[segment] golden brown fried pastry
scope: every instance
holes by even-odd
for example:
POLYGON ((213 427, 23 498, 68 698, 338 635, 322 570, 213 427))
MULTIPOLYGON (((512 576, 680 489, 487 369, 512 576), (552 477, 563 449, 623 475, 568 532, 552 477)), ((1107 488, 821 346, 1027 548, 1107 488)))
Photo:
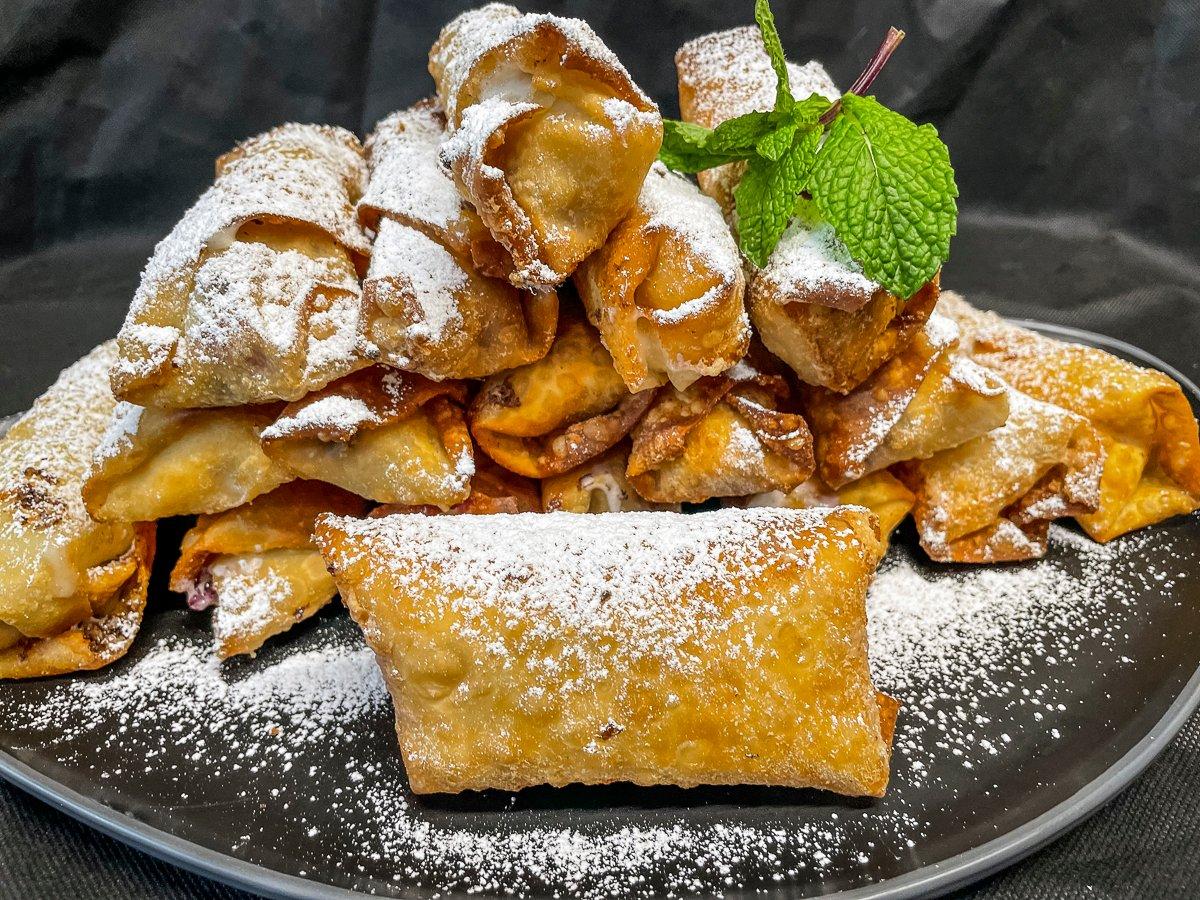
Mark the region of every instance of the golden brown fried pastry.
MULTIPOLYGON (((924 323, 937 300, 936 278, 911 298, 897 298, 864 275, 830 225, 813 216, 811 209, 800 209, 763 268, 752 267, 747 288, 750 317, 767 348, 793 368, 802 381, 844 393, 852 389, 911 340, 924 323)), ((774 109, 776 78, 756 27, 717 32, 686 43, 676 55, 682 119, 709 128, 738 115, 774 109)), ((820 63, 810 62, 803 66, 788 63, 792 95, 803 99, 814 93, 835 100, 840 94, 820 63)), ((739 162, 699 173, 700 185, 731 217, 734 205, 732 193, 745 169, 739 162)))
POLYGON ((497 241, 511 254, 510 280, 518 287, 541 291, 559 285, 596 249, 634 204, 647 171, 661 144, 662 122, 657 108, 585 22, 550 15, 522 14, 509 5, 494 3, 459 15, 445 27, 431 50, 429 64, 448 121, 450 136, 441 153, 464 197, 471 202, 497 241))
POLYGON ((954 447, 1003 424, 1008 414, 1008 389, 1000 379, 970 361, 957 356, 958 330, 953 322, 935 313, 913 341, 848 394, 842 395, 826 388, 810 387, 802 393, 804 409, 813 430, 818 473, 827 485, 838 488, 899 461, 929 457, 942 450, 954 447))
POLYGON ((654 398, 653 389, 631 395, 596 333, 577 313, 563 311, 557 337, 546 358, 487 379, 469 411, 471 431, 481 450, 499 464, 526 477, 543 478, 572 470, 605 451, 626 436, 654 398))
POLYGON ((1085 418, 1011 389, 1008 420, 1002 426, 926 460, 900 464, 895 472, 917 496, 913 514, 923 549, 936 561, 970 563, 1014 561, 1041 557, 1046 552, 1049 521, 1093 511, 1098 507, 1105 452, 1097 432, 1085 418))
POLYGON ((899 480, 888 471, 877 471, 835 489, 829 487, 816 475, 787 493, 776 491, 756 495, 748 499, 747 507, 782 507, 796 509, 829 508, 846 505, 861 506, 871 511, 878 520, 885 547, 891 535, 913 508, 916 496, 899 480))
POLYGON ((452 180, 437 163, 438 148, 444 136, 445 120, 437 106, 427 101, 383 119, 366 144, 372 177, 358 207, 359 217, 376 232, 370 267, 363 283, 367 336, 379 350, 382 362, 436 379, 484 377, 543 357, 555 335, 559 299, 553 290, 535 294, 519 290, 501 278, 488 277, 497 254, 508 256, 494 241, 474 209, 460 197, 452 180))
POLYGON ((470 481, 470 494, 466 500, 447 509, 431 506, 405 506, 393 504, 384 504, 377 507, 369 514, 374 518, 401 513, 419 513, 427 515, 448 514, 473 514, 477 515, 530 513, 542 511, 541 495, 536 481, 516 474, 491 461, 485 454, 475 454, 475 472, 470 481))
POLYGON ((619 373, 632 392, 666 384, 668 380, 682 391, 701 376, 721 374, 741 359, 749 348, 750 330, 743 300, 745 282, 739 250, 716 204, 686 179, 670 172, 660 163, 653 164, 634 208, 609 236, 606 244, 583 263, 573 276, 580 295, 619 373))
POLYGON ((474 467, 472 447, 461 406, 465 399, 465 386, 459 382, 433 382, 415 374, 377 366, 352 374, 286 407, 276 422, 262 432, 262 446, 267 455, 299 477, 334 484, 363 497, 383 503, 449 507, 466 500, 474 467))
POLYGON ((251 138, 217 160, 216 180, 156 249, 147 264, 118 339, 119 357, 112 371, 112 387, 118 397, 143 406, 206 407, 294 400, 367 363, 373 351, 365 341, 357 269, 370 249, 353 210, 366 181, 366 167, 357 138, 339 127, 288 124, 251 138))
POLYGON ((645 785, 756 784, 822 788, 853 795, 882 796, 887 784, 896 702, 875 692, 868 667, 865 594, 883 551, 872 516, 863 509, 830 510, 728 509, 692 515, 659 512, 446 517, 400 516, 363 520, 321 517, 315 534, 346 603, 378 656, 395 705, 399 743, 411 788, 418 793, 627 781, 645 785))
POLYGON ((216 604, 212 625, 216 654, 221 659, 255 652, 268 640, 317 612, 332 600, 337 590, 311 538, 315 518, 323 512, 356 517, 365 514, 367 501, 334 486, 310 481, 293 481, 240 507, 214 515, 201 516, 183 538, 181 555, 170 575, 170 589, 186 594, 188 606, 198 612, 216 604))
POLYGON ((83 497, 91 516, 102 521, 151 521, 172 516, 216 512, 237 507, 293 478, 288 470, 265 455, 260 444, 260 432, 273 422, 281 407, 273 406, 179 410, 144 408, 122 401, 118 405, 93 459, 83 487, 83 497))
POLYGON ((0 441, 0 678, 38 677, 99 668, 123 657, 139 630, 146 598, 149 569, 154 553, 154 525, 133 525, 130 521, 95 522, 85 509, 80 490, 92 456, 117 404, 109 389, 108 372, 116 358, 115 342, 107 342, 67 369, 0 441))
POLYGON ((947 294, 946 310, 965 331, 964 349, 976 360, 1031 396, 1063 407, 1087 418, 1098 431, 1107 452, 1098 510, 1077 516, 1084 529, 1097 541, 1106 541, 1137 528, 1200 508, 1200 451, 1195 414, 1180 386, 1165 374, 1138 366, 1096 348, 1059 341, 1004 322, 996 315, 973 308, 957 295, 947 294))
POLYGON ((843 393, 853 390, 890 358, 903 349, 924 326, 937 303, 938 279, 933 279, 907 302, 879 289, 864 306, 852 311, 795 299, 791 295, 776 292, 771 284, 755 275, 749 289, 751 318, 765 346, 791 368, 803 382, 843 393))
POLYGON ((744 363, 725 375, 701 379, 685 391, 666 388, 633 431, 627 478, 641 497, 656 503, 702 502, 713 497, 743 496, 769 491, 789 491, 811 476, 814 467, 811 434, 802 416, 779 409, 790 397, 786 380, 777 375, 765 375, 744 363))
POLYGON ((679 504, 657 504, 646 501, 634 490, 626 475, 629 448, 625 441, 608 452, 589 461, 577 469, 544 479, 541 483, 542 507, 548 512, 596 513, 661 510, 679 511, 679 504))

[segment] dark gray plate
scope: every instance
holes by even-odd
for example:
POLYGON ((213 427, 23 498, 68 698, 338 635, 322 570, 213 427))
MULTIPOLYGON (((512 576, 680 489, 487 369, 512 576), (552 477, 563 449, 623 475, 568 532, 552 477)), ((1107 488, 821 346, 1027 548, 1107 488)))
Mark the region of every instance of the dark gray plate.
MULTIPOLYGON (((278 677, 291 659, 362 662, 358 636, 343 612, 329 610, 248 661, 197 670, 207 639, 205 617, 185 614, 161 583, 161 569, 143 632, 128 659, 98 675, 3 685, 0 695, 0 776, 103 831, 180 866, 262 894, 293 897, 342 896, 348 889, 411 897, 478 887, 559 895, 674 891, 788 897, 839 892, 849 897, 906 897, 943 892, 1011 864, 1083 820, 1130 783, 1167 744, 1200 701, 1200 586, 1193 577, 1200 554, 1200 531, 1191 517, 1158 526, 1100 555, 1062 531, 1046 563, 1065 578, 1085 578, 1095 596, 1070 611, 999 624, 1012 662, 991 647, 987 691, 959 671, 914 676, 897 692, 904 704, 891 790, 882 802, 848 801, 818 792, 732 789, 571 788, 414 801, 404 795, 388 704, 358 697, 340 706, 319 702, 321 728, 304 721, 311 697, 298 703, 278 677), (429 832, 470 837, 476 856, 437 851, 418 859, 412 851, 429 832), (165 640, 178 656, 178 671, 160 694, 137 683, 154 662, 161 678, 165 640), (624 850, 604 855, 628 833, 659 836, 657 849, 632 863, 624 850), (230 698, 269 673, 273 702, 239 706, 230 698), (562 839, 568 829, 578 844, 550 854, 558 868, 518 864, 545 858, 530 847, 562 839), (185 688, 190 679, 212 694, 211 715, 185 688), (481 852, 511 841, 513 866, 481 852), (98 712, 93 699, 105 689, 118 700, 98 712), (562 867, 575 854, 581 863, 574 872, 562 867), (1012 690, 996 690, 1009 674, 1012 690)), ((900 566, 935 585, 971 575, 919 561, 911 531, 901 530, 885 569, 900 566)), ((1101 346, 1173 374, 1198 402, 1200 393, 1183 375, 1143 351, 1114 339, 1040 324, 1042 330, 1101 346)), ((161 546, 171 548, 183 523, 167 523, 161 546)), ((1028 567, 1004 569, 1016 584, 1028 567)))

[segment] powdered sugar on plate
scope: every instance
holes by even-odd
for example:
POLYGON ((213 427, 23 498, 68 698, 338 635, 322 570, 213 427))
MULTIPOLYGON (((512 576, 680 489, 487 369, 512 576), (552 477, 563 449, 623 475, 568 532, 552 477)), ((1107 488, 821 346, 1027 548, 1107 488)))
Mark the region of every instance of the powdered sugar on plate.
POLYGON ((1053 527, 1050 558, 1037 563, 987 568, 939 567, 923 562, 901 534, 884 563, 869 600, 871 650, 877 684, 902 702, 888 797, 867 805, 804 792, 604 788, 416 799, 406 791, 384 685, 360 636, 343 614, 329 611, 268 646, 257 659, 217 665, 205 629, 176 613, 157 613, 131 659, 102 675, 11 688, 0 695, 0 734, 6 747, 40 747, 121 799, 123 789, 170 809, 171 821, 218 809, 225 827, 213 842, 243 858, 382 895, 421 886, 433 892, 543 893, 590 898, 725 892, 794 882, 806 889, 863 884, 877 873, 903 871, 918 864, 940 836, 976 816, 981 797, 1029 804, 1016 770, 1046 771, 1044 791, 1053 793, 1053 769, 1040 768, 1059 751, 1074 760, 1100 743, 1106 693, 1116 692, 1136 665, 1134 643, 1165 628, 1144 606, 1155 596, 1154 614, 1169 617, 1184 597, 1179 586, 1195 559, 1183 550, 1187 528, 1145 530, 1101 547, 1070 528, 1053 527))

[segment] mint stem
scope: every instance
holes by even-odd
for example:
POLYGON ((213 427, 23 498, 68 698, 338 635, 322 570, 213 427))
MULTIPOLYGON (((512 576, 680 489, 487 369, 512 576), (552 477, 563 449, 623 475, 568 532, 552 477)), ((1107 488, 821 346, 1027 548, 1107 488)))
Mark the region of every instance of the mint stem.
MULTIPOLYGON (((904 32, 894 27, 889 27, 887 34, 867 65, 851 86, 848 92, 861 96, 869 89, 905 36, 904 32)), ((841 111, 841 100, 837 100, 818 120, 822 126, 828 126, 841 111)))

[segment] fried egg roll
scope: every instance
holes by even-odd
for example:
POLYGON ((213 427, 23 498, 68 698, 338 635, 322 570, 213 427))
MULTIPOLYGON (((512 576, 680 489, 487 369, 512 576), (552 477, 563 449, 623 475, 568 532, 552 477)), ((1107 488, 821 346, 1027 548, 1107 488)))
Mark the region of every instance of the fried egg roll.
POLYGON ((631 394, 613 365, 613 361, 594 330, 577 313, 565 311, 560 320, 558 335, 546 358, 487 379, 473 403, 469 414, 471 431, 481 450, 502 466, 527 477, 544 478, 570 471, 610 448, 627 435, 655 397, 654 389, 631 394))
POLYGON ((367 520, 322 516, 315 535, 345 601, 377 656, 394 701, 399 744, 411 788, 419 794, 624 781, 645 785, 754 784, 821 788, 851 795, 881 796, 886 790, 896 703, 874 690, 868 663, 865 593, 883 551, 873 518, 866 510, 845 507, 834 510, 728 509, 692 515, 649 513, 432 517, 399 515, 367 520))
POLYGON ((1200 442, 1195 414, 1180 385, 1165 374, 1130 363, 1100 349, 1056 340, 1005 322, 999 316, 973 308, 958 295, 947 294, 946 310, 966 332, 965 346, 972 358, 1031 396, 1063 407, 1087 418, 1098 431, 1107 452, 1097 510, 1076 517, 1091 537, 1103 543, 1129 531, 1200 508, 1200 442))
POLYGON ((366 512, 367 502, 353 494, 321 482, 293 481, 240 507, 214 515, 201 516, 183 538, 180 557, 170 575, 170 589, 185 594, 190 608, 199 611, 215 605, 212 624, 216 655, 222 659, 257 651, 269 638, 282 633, 319 611, 333 599, 337 590, 311 538, 315 518, 323 512, 356 517, 366 512))
POLYGON ((935 314, 913 341, 848 394, 842 395, 825 388, 810 387, 803 392, 803 406, 813 431, 818 472, 825 483, 836 489, 902 460, 927 458, 1002 425, 1008 416, 1008 389, 999 378, 956 354, 959 342, 958 329, 950 320, 935 314))
POLYGON ((801 414, 781 410, 791 393, 786 381, 780 375, 766 375, 743 363, 726 375, 701 379, 685 391, 667 387, 632 432, 632 446, 627 471, 629 481, 640 496, 655 503, 699 503, 714 497, 739 497, 773 490, 789 491, 812 475, 814 467, 811 432, 801 414))
MULTIPOLYGON (((764 344, 805 382, 844 393, 851 390, 908 343, 923 326, 938 298, 937 277, 910 298, 898 298, 864 275, 830 225, 814 215, 809 205, 800 208, 763 268, 751 267, 747 291, 750 317, 764 344)), ((689 41, 675 54, 682 119, 711 129, 721 122, 753 111, 768 111, 774 108, 777 80, 757 29, 749 26, 715 33, 689 41)), ((789 79, 793 95, 801 100, 815 93, 832 101, 841 94, 821 65, 814 61, 802 66, 788 63, 789 79)), ((699 173, 700 186, 732 217, 734 209, 733 192, 745 169, 745 163, 734 163, 699 173)))
POLYGON ((379 349, 381 362, 435 379, 479 378, 544 357, 555 335, 559 299, 553 290, 535 294, 517 289, 502 278, 487 275, 496 270, 496 258, 508 255, 496 244, 477 213, 459 195, 450 176, 438 165, 438 148, 445 134, 445 118, 435 104, 426 101, 381 120, 366 145, 372 175, 358 207, 360 219, 376 232, 371 261, 363 286, 367 337, 379 349))
POLYGON ((717 205, 686 179, 670 172, 660 163, 653 164, 634 208, 609 236, 604 246, 581 264, 573 279, 587 310, 626 385, 633 393, 670 382, 682 391, 702 376, 720 374, 738 362, 749 348, 750 328, 743 300, 745 285, 740 253, 717 205))
POLYGON ((485 454, 477 454, 475 458, 475 471, 470 480, 470 493, 467 499, 447 509, 427 505, 421 506, 405 506, 393 504, 382 504, 370 512, 372 518, 401 513, 419 513, 427 515, 448 514, 487 515, 501 513, 511 514, 542 511, 541 495, 536 481, 516 474, 491 461, 485 454))
POLYGON ((364 338, 358 271, 370 250, 356 217, 353 207, 366 183, 366 166, 358 140, 343 128, 288 124, 251 138, 217 160, 215 181, 155 250, 145 268, 118 340, 118 358, 112 370, 112 385, 117 397, 139 405, 178 408, 228 406, 296 399, 368 363, 373 352, 364 338))
POLYGON ((473 450, 461 407, 465 397, 465 385, 459 382, 434 382, 413 373, 377 366, 354 373, 297 402, 288 405, 277 420, 262 432, 262 446, 267 455, 289 469, 297 477, 330 483, 377 502, 447 508, 467 499, 474 468, 473 450))
POLYGON ((1084 417, 1010 389, 1009 416, 1002 426, 926 460, 899 464, 894 470, 916 496, 913 513, 922 547, 934 561, 969 563, 1016 561, 1042 557, 1046 553, 1049 524, 1054 519, 1094 512, 1098 506, 1105 451, 1098 433, 1084 417))
POLYGON ((108 371, 116 359, 116 345, 110 340, 67 369, 0 441, 0 678, 30 678, 97 669, 124 656, 140 628, 154 548, 155 525, 120 521, 98 522, 89 516, 80 493, 85 475, 116 405, 109 386, 108 371))
POLYGON ((260 432, 275 420, 279 406, 176 410, 145 408, 121 401, 94 456, 81 491, 89 513, 99 521, 151 521, 172 516, 219 512, 239 506, 293 478, 290 471, 264 454, 260 442, 260 432))
POLYGON ((871 511, 877 518, 885 547, 891 535, 913 508, 916 496, 897 478, 888 471, 877 471, 833 489, 815 475, 789 492, 774 491, 756 495, 747 499, 747 507, 780 507, 796 509, 831 508, 844 505, 861 506, 871 511))
POLYGON ((662 123, 657 107, 636 85, 622 65, 584 21, 543 14, 522 14, 510 5, 494 3, 460 14, 443 29, 430 54, 429 65, 451 133, 441 152, 463 196, 475 207, 487 228, 511 256, 510 281, 518 287, 535 290, 551 289, 569 277, 581 261, 601 246, 609 233, 634 205, 645 176, 661 145, 662 123))

